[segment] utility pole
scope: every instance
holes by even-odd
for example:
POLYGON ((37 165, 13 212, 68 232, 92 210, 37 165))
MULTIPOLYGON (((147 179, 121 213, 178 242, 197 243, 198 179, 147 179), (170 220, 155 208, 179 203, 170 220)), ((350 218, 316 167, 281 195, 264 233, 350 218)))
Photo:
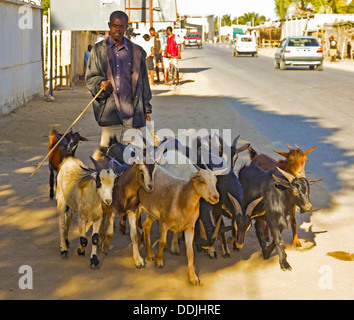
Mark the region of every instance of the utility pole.
POLYGON ((153 27, 153 0, 149 0, 149 10, 150 24, 150 28, 153 27))

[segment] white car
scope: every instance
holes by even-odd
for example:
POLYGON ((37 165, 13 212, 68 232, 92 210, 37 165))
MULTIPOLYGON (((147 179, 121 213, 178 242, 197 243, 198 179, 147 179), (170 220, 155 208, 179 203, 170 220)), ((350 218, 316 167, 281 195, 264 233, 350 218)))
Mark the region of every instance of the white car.
POLYGON ((257 57, 258 52, 258 48, 256 40, 254 36, 250 35, 238 35, 234 41, 233 48, 233 56, 236 57, 240 55, 241 54, 250 54, 254 57, 257 57))
POLYGON ((280 68, 281 70, 285 70, 287 66, 309 66, 312 71, 316 65, 317 70, 322 71, 323 69, 323 53, 322 48, 317 39, 317 38, 310 36, 298 36, 296 37, 288 37, 282 40, 280 45, 275 54, 274 65, 276 69, 280 68))

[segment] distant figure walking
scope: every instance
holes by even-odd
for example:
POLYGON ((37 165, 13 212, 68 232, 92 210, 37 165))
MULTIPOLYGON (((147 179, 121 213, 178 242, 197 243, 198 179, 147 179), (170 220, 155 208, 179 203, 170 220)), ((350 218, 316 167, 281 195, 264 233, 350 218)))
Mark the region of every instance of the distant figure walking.
POLYGON ((329 38, 330 42, 330 56, 331 60, 329 61, 333 62, 336 62, 337 50, 337 42, 334 38, 334 36, 332 36, 329 38))

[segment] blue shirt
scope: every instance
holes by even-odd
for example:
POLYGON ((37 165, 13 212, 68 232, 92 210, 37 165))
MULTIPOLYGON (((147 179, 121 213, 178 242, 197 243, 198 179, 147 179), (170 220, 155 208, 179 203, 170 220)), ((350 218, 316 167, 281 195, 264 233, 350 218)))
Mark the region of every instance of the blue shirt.
POLYGON ((123 46, 119 50, 113 39, 109 35, 108 43, 110 48, 109 51, 109 57, 110 63, 112 67, 112 71, 116 90, 112 93, 117 95, 120 106, 120 115, 121 119, 126 119, 131 118, 134 114, 133 98, 132 85, 132 66, 133 58, 132 49, 129 44, 124 37, 123 46))
POLYGON ((88 60, 90 52, 90 51, 87 50, 84 55, 84 61, 86 67, 87 65, 88 60))

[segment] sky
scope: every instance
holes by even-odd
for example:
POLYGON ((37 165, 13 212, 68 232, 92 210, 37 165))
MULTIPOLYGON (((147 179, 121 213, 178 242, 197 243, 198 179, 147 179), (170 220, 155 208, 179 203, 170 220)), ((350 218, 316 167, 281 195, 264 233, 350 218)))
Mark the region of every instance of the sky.
POLYGON ((232 19, 234 17, 241 16, 245 13, 251 12, 255 12, 268 18, 276 19, 277 18, 274 12, 275 2, 274 0, 177 0, 177 9, 178 13, 183 14, 213 14, 218 15, 231 14, 232 19))

